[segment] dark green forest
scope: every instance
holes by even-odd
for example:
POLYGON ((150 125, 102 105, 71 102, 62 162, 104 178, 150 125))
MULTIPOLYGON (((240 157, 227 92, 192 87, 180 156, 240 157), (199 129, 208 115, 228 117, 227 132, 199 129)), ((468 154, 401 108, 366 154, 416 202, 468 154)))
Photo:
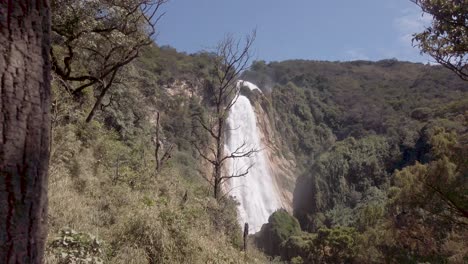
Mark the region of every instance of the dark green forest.
POLYGON ((257 239, 259 245, 272 255, 281 255, 283 259, 294 259, 295 263, 387 262, 396 263, 466 261, 466 232, 468 205, 467 200, 468 84, 443 67, 403 62, 393 59, 378 61, 328 62, 298 60, 268 63, 257 61, 243 77, 258 84, 269 97, 274 114, 275 125, 284 141, 283 147, 292 152, 298 163, 298 177, 294 194, 294 215, 301 228, 283 212, 276 212, 257 239))

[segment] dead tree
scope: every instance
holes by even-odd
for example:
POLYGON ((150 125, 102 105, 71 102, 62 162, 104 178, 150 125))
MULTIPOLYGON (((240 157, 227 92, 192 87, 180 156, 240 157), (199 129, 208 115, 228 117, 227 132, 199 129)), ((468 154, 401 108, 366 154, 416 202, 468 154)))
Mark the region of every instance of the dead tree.
POLYGON ((123 1, 117 0, 97 1, 51 0, 52 12, 52 38, 53 44, 50 50, 52 61, 53 71, 63 81, 61 86, 79 100, 85 89, 92 89, 96 99, 92 108, 85 121, 90 122, 101 105, 104 97, 113 86, 116 76, 121 69, 138 57, 141 49, 153 43, 152 38, 156 32, 156 24, 162 16, 158 12, 160 8, 167 0, 135 0, 123 1))
POLYGON ((251 34, 246 36, 244 41, 235 39, 231 34, 218 44, 214 58, 213 68, 209 84, 211 100, 214 110, 209 121, 199 116, 197 119, 201 127, 208 132, 212 141, 212 145, 208 146, 201 146, 196 143, 193 144, 201 157, 212 165, 213 173, 211 177, 205 177, 212 186, 214 197, 219 200, 221 198, 220 194, 223 183, 232 178, 245 176, 248 174, 250 167, 240 172, 235 172, 229 175, 223 174, 223 168, 228 160, 250 157, 258 151, 248 146, 244 143, 233 152, 229 154, 224 154, 224 142, 226 127, 226 120, 230 110, 237 100, 239 96, 239 89, 237 82, 239 75, 247 68, 252 56, 251 48, 256 34, 254 30, 251 34))
POLYGON ((158 111, 156 115, 155 134, 154 140, 155 148, 155 174, 157 175, 161 169, 164 164, 166 164, 171 157, 174 148, 174 144, 170 144, 165 148, 164 148, 160 134, 160 114, 158 111))

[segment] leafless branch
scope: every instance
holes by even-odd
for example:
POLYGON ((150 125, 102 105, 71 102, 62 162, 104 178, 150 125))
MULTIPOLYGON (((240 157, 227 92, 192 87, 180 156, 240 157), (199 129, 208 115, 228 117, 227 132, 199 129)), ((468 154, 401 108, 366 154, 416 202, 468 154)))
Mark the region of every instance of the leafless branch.
MULTIPOLYGON (((214 88, 213 97, 214 105, 214 109, 211 120, 207 121, 203 119, 199 116, 195 117, 202 128, 209 133, 215 147, 205 147, 204 150, 196 144, 194 144, 195 148, 201 157, 210 163, 213 167, 213 177, 209 179, 214 189, 214 197, 220 200, 220 193, 222 184, 230 178, 241 177, 246 176, 251 166, 245 171, 241 173, 233 175, 221 175, 225 162, 230 159, 248 158, 258 151, 254 149, 248 149, 245 142, 234 151, 228 155, 224 154, 224 144, 225 132, 229 130, 226 127, 227 116, 233 106, 236 102, 239 96, 239 88, 237 84, 237 80, 239 76, 247 67, 252 57, 251 50, 256 34, 255 30, 251 34, 246 36, 243 43, 241 39, 237 40, 231 35, 227 35, 218 45, 216 49, 216 56, 214 57, 211 83, 214 88), (208 157, 205 150, 209 151, 213 158, 208 157)), ((204 176, 206 180, 209 177, 204 176)))
POLYGON ((226 175, 221 177, 221 180, 228 180, 234 178, 238 178, 243 177, 247 175, 248 175, 248 174, 250 170, 253 166, 255 164, 251 164, 250 166, 241 173, 236 174, 226 175))

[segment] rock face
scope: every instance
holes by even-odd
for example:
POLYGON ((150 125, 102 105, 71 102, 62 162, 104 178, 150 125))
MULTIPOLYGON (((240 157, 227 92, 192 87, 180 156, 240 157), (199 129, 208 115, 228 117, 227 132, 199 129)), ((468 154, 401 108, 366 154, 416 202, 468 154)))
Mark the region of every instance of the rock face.
POLYGON ((296 165, 293 154, 288 151, 282 144, 281 138, 277 131, 273 121, 275 117, 269 100, 256 85, 246 81, 243 81, 243 85, 249 88, 240 91, 246 94, 254 108, 256 118, 257 126, 259 130, 260 140, 264 148, 262 150, 267 159, 267 163, 274 178, 274 184, 280 193, 281 207, 292 213, 292 207, 293 195, 296 179, 296 165))
POLYGON ((177 79, 165 86, 166 89, 165 89, 167 93, 171 96, 184 96, 188 98, 195 96, 201 99, 200 92, 200 88, 201 84, 197 83, 193 83, 186 80, 181 80, 177 79))
MULTIPOLYGON (((296 164, 293 158, 288 159, 283 155, 279 135, 277 134, 269 116, 260 101, 255 101, 254 106, 257 118, 257 126, 260 130, 261 142, 265 147, 264 151, 268 161, 267 161, 275 181, 276 187, 280 192, 280 196, 282 208, 286 209, 288 212, 292 213, 292 206, 293 194, 296 178, 295 174, 296 164)), ((261 100, 267 100, 264 96, 261 100)))

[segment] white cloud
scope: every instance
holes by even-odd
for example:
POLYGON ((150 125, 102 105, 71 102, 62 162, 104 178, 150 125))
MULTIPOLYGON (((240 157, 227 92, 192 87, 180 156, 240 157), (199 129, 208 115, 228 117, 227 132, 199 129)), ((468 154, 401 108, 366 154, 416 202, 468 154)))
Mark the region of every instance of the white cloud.
POLYGON ((377 48, 378 53, 383 57, 388 58, 397 58, 401 60, 417 61, 425 63, 431 61, 431 58, 426 55, 421 55, 420 51, 417 47, 413 47, 412 42, 413 34, 421 32, 430 25, 433 17, 427 14, 422 15, 422 11, 415 5, 414 7, 405 9, 403 10, 393 19, 392 24, 394 31, 395 40, 386 47, 385 48, 381 47, 377 48))
POLYGON ((376 59, 395 58, 399 60, 404 60, 427 63, 427 62, 432 63, 434 60, 427 55, 421 55, 420 51, 417 47, 413 47, 412 42, 413 34, 421 32, 431 24, 432 16, 426 14, 422 15, 422 11, 416 6, 402 10, 391 20, 393 30, 387 33, 393 36, 394 40, 389 42, 385 46, 373 47, 368 50, 360 48, 350 48, 345 51, 346 58, 349 60, 371 60, 370 58, 376 59))
POLYGON ((347 56, 348 56, 350 60, 370 60, 369 56, 367 56, 363 50, 364 49, 350 49, 345 52, 347 56))
POLYGON ((422 15, 420 10, 416 9, 415 10, 411 9, 407 9, 402 11, 402 15, 394 19, 394 27, 396 28, 398 35, 398 40, 401 44, 406 45, 411 45, 413 34, 423 31, 426 27, 430 25, 432 18, 430 15, 426 14, 422 15))

